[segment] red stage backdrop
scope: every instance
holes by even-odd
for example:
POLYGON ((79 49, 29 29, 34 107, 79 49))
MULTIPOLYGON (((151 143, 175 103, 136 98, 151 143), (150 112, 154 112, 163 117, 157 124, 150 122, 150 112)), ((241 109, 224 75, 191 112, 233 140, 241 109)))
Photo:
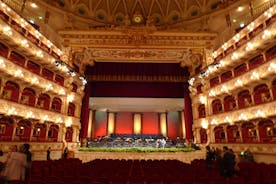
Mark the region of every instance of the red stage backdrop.
POLYGON ((142 115, 142 133, 145 134, 158 134, 159 132, 159 122, 158 122, 159 120, 158 113, 152 112, 144 112, 142 115))
POLYGON ((96 111, 95 114, 95 119, 94 123, 95 121, 94 128, 94 133, 93 137, 96 138, 99 136, 105 136, 107 133, 107 112, 103 111, 96 111))
POLYGON ((176 137, 180 137, 179 122, 179 113, 177 112, 168 112, 167 117, 167 126, 168 126, 167 130, 168 130, 167 134, 170 139, 176 139, 176 137))
POLYGON ((118 112, 117 114, 116 112, 115 129, 115 133, 120 134, 132 134, 133 132, 133 113, 131 112, 118 112))

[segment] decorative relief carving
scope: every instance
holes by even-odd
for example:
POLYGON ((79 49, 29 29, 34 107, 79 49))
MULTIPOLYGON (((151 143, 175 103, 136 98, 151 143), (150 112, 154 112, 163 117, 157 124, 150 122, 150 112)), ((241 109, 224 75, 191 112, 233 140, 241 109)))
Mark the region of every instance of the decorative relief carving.
POLYGON ((104 31, 106 32, 98 31, 94 31, 96 32, 91 31, 86 33, 77 31, 61 31, 60 34, 63 37, 66 44, 80 44, 83 46, 99 45, 101 47, 104 45, 112 45, 113 48, 115 45, 122 46, 122 44, 126 46, 130 46, 134 44, 149 45, 153 45, 160 46, 164 47, 164 45, 177 46, 184 46, 191 47, 197 46, 202 47, 208 47, 212 46, 212 41, 217 35, 213 33, 205 33, 194 35, 193 33, 171 32, 164 32, 156 31, 154 26, 149 26, 147 27, 132 29, 118 29, 111 31, 104 31))
POLYGON ((188 78, 187 76, 175 76, 171 75, 161 76, 156 76, 138 75, 129 76, 131 75, 124 76, 112 75, 90 75, 86 77, 88 80, 99 81, 146 81, 151 82, 155 81, 162 82, 187 82, 188 78))
POLYGON ((189 67, 189 71, 193 74, 194 74, 194 69, 198 67, 203 64, 203 57, 201 53, 192 53, 194 52, 190 49, 188 49, 183 52, 181 62, 181 66, 185 66, 189 67))
POLYGON ((108 49, 110 50, 100 49, 92 49, 90 55, 91 57, 96 59, 108 59, 137 60, 158 60, 156 59, 163 60, 180 60, 182 56, 182 52, 180 51, 166 50, 160 50, 156 51, 152 50, 134 49, 128 50, 130 49, 118 49, 114 50, 108 49))
POLYGON ((204 65, 203 67, 211 64, 211 62, 212 64, 214 60, 212 54, 213 53, 212 49, 204 49, 205 56, 205 60, 204 65))

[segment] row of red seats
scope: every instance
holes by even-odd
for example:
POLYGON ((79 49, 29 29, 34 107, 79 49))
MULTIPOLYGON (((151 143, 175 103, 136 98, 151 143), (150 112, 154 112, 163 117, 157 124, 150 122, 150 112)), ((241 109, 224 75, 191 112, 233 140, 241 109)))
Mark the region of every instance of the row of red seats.
POLYGON ((100 160, 99 159, 86 163, 81 163, 81 161, 77 159, 64 159, 66 160, 44 161, 34 161, 32 165, 30 176, 27 184, 90 184, 98 184, 102 183, 111 184, 187 184, 265 184, 271 184, 276 183, 276 165, 261 164, 253 163, 255 164, 243 163, 239 164, 240 169, 236 176, 230 179, 226 179, 220 176, 218 170, 215 168, 206 168, 205 164, 205 160, 195 160, 190 164, 183 163, 177 160, 110 160, 106 159, 100 160))

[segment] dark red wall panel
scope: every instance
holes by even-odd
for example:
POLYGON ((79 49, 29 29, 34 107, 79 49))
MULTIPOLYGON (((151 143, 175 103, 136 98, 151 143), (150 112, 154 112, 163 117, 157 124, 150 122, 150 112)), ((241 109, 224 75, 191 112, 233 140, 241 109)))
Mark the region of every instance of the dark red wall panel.
POLYGON ((95 112, 95 116, 94 133, 94 138, 97 138, 99 136, 105 136, 107 131, 107 113, 104 111, 97 111, 95 112))
POLYGON ((168 130, 167 134, 170 139, 175 139, 180 136, 179 123, 179 113, 177 112, 168 112, 167 117, 167 126, 168 126, 167 130, 168 130))
POLYGON ((117 114, 116 112, 115 129, 115 133, 118 134, 132 134, 133 132, 133 113, 129 112, 118 112, 117 114))
POLYGON ((145 134, 159 134, 159 120, 158 113, 154 112, 144 112, 142 115, 142 133, 145 134))

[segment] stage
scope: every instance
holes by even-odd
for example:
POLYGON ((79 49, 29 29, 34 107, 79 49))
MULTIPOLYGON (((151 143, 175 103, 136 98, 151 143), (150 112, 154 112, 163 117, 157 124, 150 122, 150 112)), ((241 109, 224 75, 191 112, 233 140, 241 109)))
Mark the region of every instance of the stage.
POLYGON ((205 152, 201 150, 186 152, 181 151, 171 152, 165 151, 167 152, 162 152, 162 150, 158 150, 160 151, 152 152, 122 152, 118 152, 110 151, 112 152, 104 151, 75 151, 74 154, 74 158, 78 158, 84 162, 88 162, 97 159, 122 159, 131 160, 135 159, 140 160, 150 160, 148 159, 155 160, 171 160, 175 159, 185 163, 190 163, 192 160, 197 159, 205 159, 205 152))

